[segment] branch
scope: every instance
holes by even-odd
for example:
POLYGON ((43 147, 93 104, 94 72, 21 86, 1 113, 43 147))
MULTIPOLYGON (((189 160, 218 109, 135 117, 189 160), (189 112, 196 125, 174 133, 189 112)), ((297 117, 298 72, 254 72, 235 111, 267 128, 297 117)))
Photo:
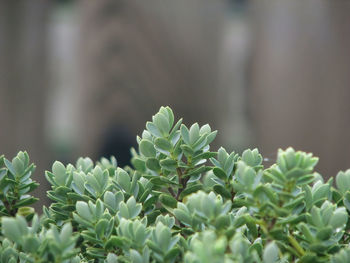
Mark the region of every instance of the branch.
POLYGON ((177 196, 174 191, 171 187, 168 187, 168 190, 171 195, 175 198, 177 197, 177 196))
POLYGON ((176 198, 179 202, 179 197, 182 192, 186 187, 187 183, 189 179, 190 178, 183 178, 183 174, 181 170, 181 168, 177 167, 179 168, 176 168, 177 173, 179 178, 179 182, 182 186, 182 187, 178 189, 178 192, 176 198))

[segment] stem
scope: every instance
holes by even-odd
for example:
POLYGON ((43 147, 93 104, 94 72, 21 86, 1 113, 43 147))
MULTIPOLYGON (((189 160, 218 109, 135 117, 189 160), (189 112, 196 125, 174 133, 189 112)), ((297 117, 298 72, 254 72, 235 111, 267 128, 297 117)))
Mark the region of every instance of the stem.
MULTIPOLYGON (((177 196, 174 191, 171 187, 168 187, 167 189, 172 196, 177 199, 177 196)), ((164 176, 165 175, 161 172, 160 171, 160 176, 164 176)))
POLYGON ((179 197, 182 192, 186 187, 187 181, 190 179, 188 178, 183 178, 183 174, 181 168, 177 167, 176 170, 179 178, 179 182, 182 186, 182 187, 178 189, 178 192, 176 196, 176 198, 179 202, 179 197))
POLYGON ((268 230, 266 227, 266 225, 264 221, 262 220, 256 220, 256 222, 255 220, 256 224, 258 224, 262 230, 266 235, 269 235, 269 231, 268 230))
POLYGON ((10 202, 7 199, 5 195, 4 196, 4 200, 2 200, 3 203, 6 209, 10 216, 15 216, 17 212, 18 209, 14 208, 13 207, 20 198, 19 193, 18 187, 19 181, 19 180, 16 176, 15 181, 15 182, 13 190, 13 195, 14 199, 10 202))
MULTIPOLYGON (((297 241, 290 233, 288 236, 288 239, 290 243, 296 251, 299 256, 301 257, 305 255, 305 251, 304 250, 297 241)), ((260 220, 256 220, 256 222, 260 227, 264 233, 268 236, 269 236, 269 229, 273 229, 272 228, 270 225, 267 229, 265 222, 266 221, 260 220)))
POLYGON ((232 204, 234 201, 235 193, 232 187, 231 192, 231 198, 232 204))
POLYGON ((301 258, 305 253, 305 252, 298 242, 297 241, 292 235, 288 235, 288 239, 291 244, 296 250, 297 252, 300 256, 301 258))
POLYGON ((4 200, 3 203, 6 209, 9 214, 9 215, 14 216, 15 216, 15 213, 16 212, 12 211, 11 204, 6 200, 4 200))
POLYGON ((179 180, 179 182, 182 186, 182 188, 179 188, 178 191, 177 195, 176 196, 177 201, 180 195, 183 190, 184 186, 183 185, 183 181, 181 168, 177 167, 176 170, 179 180))
POLYGON ((171 195, 175 198, 176 198, 176 195, 174 191, 171 187, 168 187, 168 190, 171 195))
POLYGON ((178 167, 177 166, 176 171, 179 177, 179 182, 182 178, 182 171, 180 167, 178 167))
POLYGON ((17 202, 20 198, 18 187, 18 186, 20 182, 18 177, 15 178, 15 183, 13 191, 14 198, 11 203, 7 200, 4 200, 3 203, 6 209, 11 216, 15 216, 18 210, 17 208, 13 208, 13 207, 17 202))

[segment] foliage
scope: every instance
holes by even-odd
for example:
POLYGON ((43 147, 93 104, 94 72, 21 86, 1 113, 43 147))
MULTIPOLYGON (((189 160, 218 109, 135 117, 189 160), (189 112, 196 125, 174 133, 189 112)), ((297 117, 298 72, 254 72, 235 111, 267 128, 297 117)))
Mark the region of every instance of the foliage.
POLYGON ((234 152, 230 153, 221 147, 217 152, 211 152, 209 146, 216 136, 217 131, 212 131, 209 125, 200 126, 196 123, 189 127, 182 124, 182 120, 175 122, 172 110, 168 107, 162 107, 147 125, 141 136, 137 137, 138 149, 132 149, 132 167, 118 168, 116 159, 102 159, 95 164, 90 158, 80 158, 75 165, 56 162, 45 175, 52 188, 46 193, 53 203, 49 207, 44 207, 40 218, 30 206, 36 199, 28 194, 39 185, 30 179, 35 167, 29 160, 28 154, 22 151, 11 161, 0 156, 0 213, 1 219, 0 262, 133 262, 137 263, 160 262, 183 262, 190 263, 209 262, 261 263, 286 262, 350 262, 350 225, 348 221, 350 206, 350 170, 337 174, 334 186, 332 177, 327 183, 313 169, 319 160, 311 154, 297 151, 291 148, 279 150, 276 163, 265 169, 262 157, 257 149, 247 150, 240 155, 234 152))

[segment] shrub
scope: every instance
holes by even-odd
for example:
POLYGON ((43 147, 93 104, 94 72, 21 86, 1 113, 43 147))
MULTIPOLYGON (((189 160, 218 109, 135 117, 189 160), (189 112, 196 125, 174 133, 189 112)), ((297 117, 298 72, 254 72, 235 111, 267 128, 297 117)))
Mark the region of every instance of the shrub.
POLYGON ((333 177, 326 183, 319 174, 313 171, 318 159, 311 154, 288 149, 278 151, 276 163, 265 169, 262 157, 257 149, 244 151, 242 156, 234 152, 229 153, 222 147, 216 152, 209 151, 209 145, 214 139, 217 132, 211 130, 209 125, 200 126, 196 123, 189 128, 182 124, 182 120, 175 122, 172 110, 168 107, 161 107, 159 112, 146 125, 141 137, 137 137, 138 149, 132 149, 132 167, 119 168, 115 158, 107 159, 103 158, 95 164, 88 158, 79 158, 75 165, 56 162, 45 175, 52 188, 46 193, 53 203, 48 207, 44 207, 41 217, 29 205, 38 200, 28 194, 39 185, 30 178, 36 167, 30 163, 27 152, 20 152, 11 162, 4 157, 0 157, 0 213, 1 219, 0 262, 133 262, 137 263, 158 262, 184 262, 188 263, 207 262, 237 262, 241 263, 258 262, 270 263, 275 262, 350 262, 350 250, 348 245, 350 237, 348 220, 350 207, 350 170, 338 173, 333 187, 333 177))

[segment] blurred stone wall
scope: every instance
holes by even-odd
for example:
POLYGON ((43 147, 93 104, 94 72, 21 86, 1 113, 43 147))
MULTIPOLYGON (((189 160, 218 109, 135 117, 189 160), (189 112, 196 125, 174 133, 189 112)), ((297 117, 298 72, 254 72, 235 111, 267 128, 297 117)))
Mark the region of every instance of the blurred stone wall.
POLYGON ((277 148, 291 146, 297 149, 314 152, 320 159, 318 167, 325 177, 333 176, 341 169, 350 168, 350 37, 350 1, 320 1, 316 0, 300 1, 290 1, 286 0, 274 1, 252 1, 250 14, 253 39, 253 51, 251 76, 252 84, 249 93, 255 133, 259 148, 268 156, 275 153, 277 148))
MULTIPOLYGON (((48 35, 55 34, 52 17, 52 3, 44 0, 20 1, 0 1, 0 151, 10 158, 19 150, 27 150, 39 167, 35 178, 47 187, 43 175, 44 168, 49 168, 53 158, 52 147, 65 148, 61 141, 48 143, 47 126, 51 134, 60 115, 67 128, 56 129, 59 138, 70 138, 70 148, 62 151, 62 155, 69 156, 65 161, 72 161, 80 155, 88 155, 95 159, 103 155, 115 154, 123 166, 130 157, 118 155, 128 151, 129 146, 135 143, 135 135, 141 133, 146 123, 161 105, 170 105, 178 117, 183 116, 187 125, 199 120, 200 124, 210 123, 219 132, 214 149, 222 144, 233 150, 258 146, 265 156, 273 160, 278 147, 292 146, 298 149, 313 152, 320 157, 319 169, 325 177, 335 175, 338 170, 350 167, 350 121, 349 117, 350 79, 350 4, 346 1, 321 1, 317 0, 297 1, 282 0, 230 1, 193 0, 163 1, 158 0, 142 1, 135 0, 121 1, 108 0, 71 2, 76 8, 70 17, 77 16, 70 21, 61 17, 65 23, 76 23, 73 32, 79 32, 79 44, 72 39, 66 41, 56 34, 62 43, 47 43, 48 35), (48 53, 74 42, 75 47, 64 57, 60 57, 61 68, 68 73, 60 78, 62 90, 48 94, 51 83, 48 61, 48 53), (249 9, 237 11, 230 9, 228 2, 246 3, 249 9), (64 132, 76 134, 71 137, 65 136, 64 132), (70 63, 79 57, 79 64, 70 63), (67 153, 75 147, 75 154, 67 153), (67 86, 67 74, 71 80, 67 86)), ((57 54, 50 57, 57 63, 57 54)))
POLYGON ((334 2, 311 0, 301 2, 284 0, 278 1, 246 1, 248 12, 230 12, 226 1, 119 1, 104 0, 95 2, 79 1, 82 14, 82 68, 85 92, 82 145, 83 152, 99 154, 99 147, 106 144, 116 148, 121 147, 120 142, 109 143, 108 137, 113 134, 125 141, 134 141, 134 138, 127 138, 126 134, 140 134, 146 121, 162 105, 171 105, 179 116, 184 116, 187 123, 197 121, 210 124, 221 132, 218 136, 217 145, 224 144, 238 151, 246 147, 259 147, 265 156, 274 161, 278 148, 294 147, 301 150, 311 151, 320 157, 319 170, 327 177, 334 175, 338 170, 350 167, 350 140, 348 133, 350 126, 349 114, 350 82, 350 31, 348 14, 350 4, 344 1, 334 2))
POLYGON ((112 142, 117 151, 127 139, 134 144, 136 135, 141 133, 147 120, 163 105, 171 105, 178 117, 183 116, 188 124, 198 120, 202 124, 209 122, 216 129, 221 115, 216 109, 220 104, 216 88, 218 81, 218 58, 223 20, 224 1, 197 0, 189 1, 139 1, 135 0, 127 1, 103 0, 99 1, 79 1, 82 19, 81 45, 82 73, 84 92, 84 109, 82 142, 83 152, 92 153, 97 157, 99 147, 108 143, 109 133, 117 136, 121 140, 112 142))
MULTIPOLYGON (((50 1, 38 0, 30 1, 20 0, 18 1, 0 1, 0 153, 11 159, 20 150, 27 150, 33 162, 37 163, 37 170, 34 177, 45 188, 47 184, 43 171, 47 166, 50 155, 46 142, 45 129, 46 97, 49 83, 47 61, 47 23, 49 15, 50 1)), ((38 191, 36 195, 44 200, 46 195, 44 191, 38 191)))

